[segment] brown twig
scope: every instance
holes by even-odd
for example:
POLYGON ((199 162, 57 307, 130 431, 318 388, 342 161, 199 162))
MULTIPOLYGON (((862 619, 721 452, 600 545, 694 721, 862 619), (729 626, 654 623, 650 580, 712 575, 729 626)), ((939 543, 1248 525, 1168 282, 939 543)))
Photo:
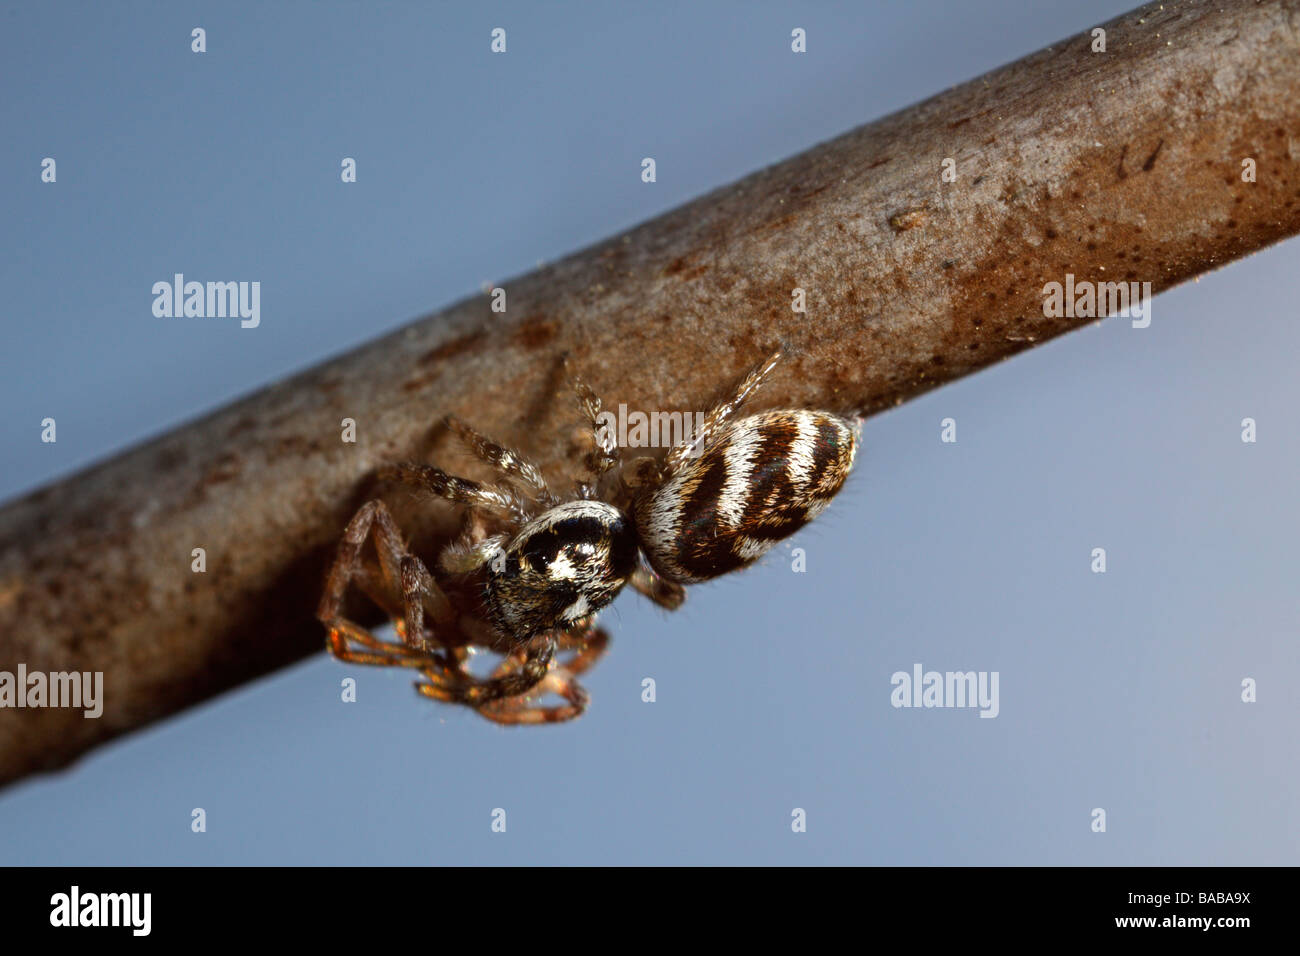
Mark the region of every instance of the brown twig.
MULTIPOLYGON (((0 511, 0 669, 104 671, 106 708, 98 721, 59 709, 8 711, 0 721, 0 781, 63 765, 94 745, 321 649, 324 631, 312 616, 330 549, 364 492, 363 478, 381 463, 447 452, 433 420, 449 412, 529 451, 557 475, 574 449, 575 410, 558 374, 565 351, 607 399, 641 409, 698 409, 779 339, 796 353, 763 390, 758 405, 788 404, 865 412, 882 409, 1079 326, 1088 318, 1044 318, 1042 287, 1071 273, 1078 279, 1148 281, 1158 291, 1300 231, 1300 0, 1220 0, 1146 7, 1105 24, 1108 53, 1094 53, 1090 35, 1080 35, 771 167, 548 268, 506 283, 508 312, 492 313, 487 297, 472 299, 20 500, 0 511), (206 549, 207 573, 191 573, 191 550, 206 549), (339 440, 344 417, 357 421, 357 443, 339 440), (793 289, 806 290, 807 314, 791 311, 793 289), (941 181, 944 158, 955 160, 956 182, 941 181), (1245 158, 1256 162, 1257 182, 1242 181, 1245 158)), ((417 542, 445 531, 446 513, 426 509, 399 518, 418 528, 417 542)))

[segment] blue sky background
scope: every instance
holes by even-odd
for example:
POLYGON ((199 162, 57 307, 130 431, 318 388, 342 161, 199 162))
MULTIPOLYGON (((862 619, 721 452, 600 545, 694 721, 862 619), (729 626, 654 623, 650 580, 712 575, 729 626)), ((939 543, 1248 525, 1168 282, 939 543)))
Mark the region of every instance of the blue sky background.
MULTIPOLYGON (((1296 547, 1300 245, 1293 240, 1157 298, 1149 330, 1116 320, 1071 335, 868 421, 857 472, 832 509, 793 543, 807 550, 808 573, 793 574, 785 551, 749 572, 697 589, 672 617, 628 594, 604 617, 615 644, 586 682, 595 700, 578 723, 516 732, 416 698, 405 674, 346 667, 322 655, 96 752, 70 771, 0 792, 0 863, 871 863, 1294 864, 1300 855, 1296 547), (932 669, 1000 671, 1001 714, 891 708, 889 676, 918 662, 932 669), (340 702, 340 679, 358 677, 359 702, 340 702), (939 443, 939 421, 957 419, 958 443, 939 443), (1241 678, 1259 680, 1259 702, 1240 702, 1241 678), (1259 421, 1258 444, 1239 441, 1244 416, 1259 421), (1109 551, 1105 576, 1088 570, 1095 546, 1109 551), (1090 832, 1091 808, 1107 809, 1108 832, 1090 832), (191 808, 206 809, 207 833, 190 832, 191 808), (657 680, 658 702, 641 702, 641 678, 657 680), (792 808, 807 810, 807 833, 791 833, 792 808), (507 833, 489 829, 495 807, 507 810, 507 833)), ((1125 11, 1129 0, 918 0, 905 4, 359 4, 6 4, 0 10, 0 184, 4 347, 0 354, 0 499, 11 498, 511 275, 607 236, 753 170, 1125 11), (262 281, 262 326, 154 319, 150 286, 176 272, 262 281), (487 53, 492 27, 508 29, 508 54, 487 53), (358 158, 359 183, 339 183, 341 157, 358 158), (38 442, 45 415, 59 420, 58 444, 38 442), (808 54, 788 52, 792 27, 808 30, 808 54), (658 183, 640 183, 639 160, 656 156, 658 183), (58 184, 39 183, 44 156, 57 158, 58 184), (192 27, 207 29, 208 53, 190 53, 192 27)))

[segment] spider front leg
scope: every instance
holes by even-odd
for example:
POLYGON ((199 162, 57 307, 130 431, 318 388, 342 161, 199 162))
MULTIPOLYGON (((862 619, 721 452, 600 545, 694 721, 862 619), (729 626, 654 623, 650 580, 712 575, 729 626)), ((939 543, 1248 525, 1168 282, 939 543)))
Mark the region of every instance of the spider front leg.
POLYGON ((423 562, 415 555, 407 554, 400 559, 400 575, 403 606, 403 619, 402 637, 406 644, 424 650, 430 650, 430 644, 426 636, 424 618, 427 602, 433 603, 437 610, 434 618, 444 625, 450 623, 452 616, 450 605, 423 562))
POLYGON ((428 665, 426 655, 412 649, 380 640, 364 629, 345 619, 339 619, 329 632, 327 647, 334 657, 342 662, 376 666, 403 666, 421 669, 428 665), (352 646, 353 642, 370 650, 357 650, 352 646))
POLYGON ((429 683, 416 683, 415 687, 419 693, 440 701, 465 704, 477 708, 504 699, 528 693, 546 678, 558 646, 554 635, 549 633, 532 639, 518 658, 519 651, 508 657, 492 676, 482 680, 473 677, 460 668, 453 674, 443 668, 431 668, 423 672, 429 683))
POLYGON ((571 630, 564 633, 558 641, 560 652, 575 651, 573 656, 557 661, 554 669, 567 671, 571 676, 583 673, 593 666, 606 651, 610 642, 609 634, 602 628, 593 623, 581 630, 571 630))
POLYGON ((450 604, 419 561, 407 549, 401 533, 384 503, 376 498, 363 505, 346 527, 327 578, 326 586, 316 615, 330 630, 330 649, 335 650, 340 630, 349 635, 368 632, 342 616, 342 602, 349 582, 355 577, 362 577, 364 589, 386 610, 394 603, 388 595, 401 595, 407 623, 404 639, 411 648, 423 649, 425 644, 422 620, 426 607, 436 620, 449 620, 453 614, 450 604), (363 571, 362 547, 372 531, 381 574, 379 579, 363 571), (407 578, 415 580, 420 587, 416 600, 419 613, 413 613, 407 578), (413 630, 410 625, 413 617, 421 626, 413 630), (418 570, 410 568, 412 561, 419 566, 418 570))
POLYGON ((331 628, 328 639, 328 649, 333 656, 344 662, 373 666, 396 666, 417 669, 427 673, 431 669, 445 671, 447 666, 439 661, 439 655, 400 644, 380 640, 364 629, 345 619, 338 619, 337 624, 331 628), (369 650, 356 650, 354 643, 369 650))
POLYGON ((529 459, 512 449, 500 444, 449 415, 445 420, 447 427, 477 456, 509 479, 520 481, 543 506, 550 507, 558 502, 549 488, 539 467, 529 459))
POLYGON ((479 508, 493 513, 511 516, 518 520, 527 520, 531 509, 512 486, 498 484, 490 485, 452 475, 433 465, 414 463, 401 463, 380 468, 375 475, 381 481, 397 481, 453 502, 479 508))
MULTIPOLYGON (((573 656, 555 663, 542 681, 526 694, 488 703, 477 709, 482 716, 497 723, 508 725, 533 725, 568 721, 584 714, 589 702, 589 695, 575 678, 594 664, 605 651, 609 642, 608 634, 601 628, 590 624, 586 629, 563 632, 558 640, 559 649, 563 651, 574 650, 573 656), (565 699, 568 704, 539 707, 533 702, 552 694, 565 699)), ((499 665, 498 674, 518 664, 518 656, 513 655, 499 665)))
POLYGON ((401 666, 419 669, 431 683, 417 683, 417 689, 426 696, 473 706, 526 692, 545 677, 556 650, 555 638, 532 642, 522 663, 508 674, 486 680, 474 679, 435 651, 426 636, 425 613, 430 608, 436 622, 448 626, 455 616, 450 604, 421 560, 407 550, 395 523, 382 500, 367 502, 347 525, 317 615, 330 628, 329 648, 336 657, 349 662, 382 666, 401 666), (384 582, 393 589, 395 577, 404 610, 398 629, 404 643, 400 646, 378 640, 358 625, 340 615, 346 586, 362 567, 361 547, 373 529, 384 582), (351 643, 359 644, 367 650, 356 650, 351 643))

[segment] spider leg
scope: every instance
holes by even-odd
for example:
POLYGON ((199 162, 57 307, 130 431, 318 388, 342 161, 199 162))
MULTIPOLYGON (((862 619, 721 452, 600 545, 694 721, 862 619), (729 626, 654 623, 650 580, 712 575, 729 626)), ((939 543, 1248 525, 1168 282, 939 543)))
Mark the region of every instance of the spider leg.
POLYGON ((501 555, 502 549, 509 539, 502 534, 491 536, 474 544, 459 543, 446 547, 439 558, 439 567, 448 574, 468 574, 485 565, 501 555))
POLYGON ((548 507, 556 504, 557 500, 549 488, 541 471, 538 466, 512 449, 503 446, 449 415, 446 419, 447 426, 480 458, 508 477, 521 481, 529 488, 540 502, 548 507))
POLYGON ((603 628, 593 625, 584 632, 568 631, 559 639, 559 651, 577 650, 574 656, 558 661, 554 669, 558 670, 562 669, 573 675, 581 674, 590 668, 607 650, 610 639, 608 634, 603 628))
MULTIPOLYGON (((592 389, 573 372, 570 362, 566 357, 565 366, 582 412, 592 435, 595 448, 584 457, 585 466, 597 480, 619 464, 620 457, 615 437, 609 433, 609 429, 599 421, 602 405, 601 400, 592 389)), ((582 484, 579 489, 589 498, 593 490, 588 485, 582 484)))
POLYGON ((363 505, 349 522, 341 539, 335 559, 328 573, 326 587, 317 611, 317 617, 333 632, 340 621, 343 597, 353 576, 360 576, 362 588, 391 616, 393 602, 388 598, 381 599, 380 594, 402 593, 407 625, 403 639, 413 647, 424 649, 423 613, 427 606, 435 620, 445 621, 454 616, 450 603, 419 560, 408 551, 398 528, 382 500, 374 499, 363 505), (361 551, 367 536, 373 534, 382 580, 364 569, 361 551), (408 578, 418 589, 413 599, 408 591, 408 578), (418 607, 418 613, 412 614, 412 599, 418 607), (411 627, 413 617, 420 627, 411 627))
MULTIPOLYGON (((595 663, 604 652, 609 642, 608 634, 601 628, 592 625, 584 630, 562 632, 557 641, 561 650, 577 650, 576 654, 566 660, 557 661, 542 681, 526 694, 489 703, 479 707, 479 714, 497 723, 509 725, 532 725, 567 721, 580 716, 588 706, 589 695, 574 678, 595 663), (568 704, 542 707, 533 702, 552 694, 564 698, 568 704)), ((503 670, 516 664, 515 660, 507 658, 497 670, 503 670)))
POLYGON ((477 713, 494 722, 505 725, 532 725, 563 722, 577 718, 585 712, 590 699, 584 688, 574 680, 562 672, 553 672, 535 688, 535 693, 526 696, 494 702, 480 707, 477 713), (568 704, 542 707, 528 704, 530 697, 554 694, 565 699, 568 704))
POLYGON ((481 508, 491 511, 518 516, 524 513, 522 502, 508 488, 490 485, 451 475, 435 466, 415 463, 405 463, 380 468, 375 475, 381 480, 395 480, 451 501, 481 508))
POLYGON ((643 565, 638 565, 628 582, 634 589, 658 605, 668 610, 677 610, 685 601, 685 590, 681 585, 662 578, 651 569, 643 565))
MULTIPOLYGON (((328 626, 339 616, 343 597, 349 582, 362 566, 361 549, 373 527, 375 531, 375 541, 385 585, 394 592, 401 556, 407 553, 400 532, 383 502, 375 498, 363 504, 346 526, 327 577, 326 586, 317 610, 317 618, 328 626)), ((370 576, 367 582, 373 587, 378 583, 370 576)))
POLYGON ((352 583, 357 587, 384 612, 387 617, 392 620, 400 619, 404 613, 400 595, 395 592, 380 570, 369 563, 362 561, 352 576, 352 583))
POLYGON ((499 667, 492 677, 483 680, 472 677, 458 666, 454 677, 449 677, 447 668, 430 668, 422 671, 430 683, 419 682, 414 685, 419 693, 438 700, 465 704, 477 708, 494 701, 527 693, 546 678, 557 648, 557 641, 551 633, 531 640, 519 658, 514 653, 499 667))
POLYGON ((404 626, 401 630, 406 645, 423 650, 430 650, 430 643, 426 637, 424 621, 426 609, 432 607, 432 617, 439 623, 447 625, 454 617, 450 603, 436 583, 427 568, 417 556, 407 553, 400 559, 400 576, 403 605, 402 619, 404 626))
POLYGON ((400 666, 424 670, 431 667, 431 655, 402 644, 386 642, 376 638, 363 628, 344 618, 339 618, 330 627, 328 647, 332 655, 344 662, 376 666, 400 666), (350 646, 349 641, 355 642, 370 651, 359 651, 350 646))
POLYGON ((673 447, 668 454, 665 463, 666 475, 673 475, 688 458, 701 454, 709 439, 739 408, 746 399, 761 383, 783 357, 783 350, 778 350, 761 363, 753 368, 737 386, 731 396, 711 409, 691 441, 684 441, 673 447))

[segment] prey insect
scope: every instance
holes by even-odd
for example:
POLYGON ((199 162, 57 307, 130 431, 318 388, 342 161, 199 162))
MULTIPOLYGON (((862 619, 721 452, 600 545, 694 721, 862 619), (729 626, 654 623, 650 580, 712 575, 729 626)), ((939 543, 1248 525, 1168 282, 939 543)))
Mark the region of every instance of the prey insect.
POLYGON ((317 613, 329 631, 327 647, 336 658, 352 663, 409 668, 419 674, 416 691, 432 699, 462 704, 501 724, 532 724, 570 720, 585 711, 589 697, 576 679, 602 655, 609 638, 595 617, 627 585, 667 610, 681 607, 688 586, 747 566, 820 513, 844 484, 858 449, 857 425, 825 410, 773 410, 739 418, 736 412, 782 358, 779 351, 748 373, 725 399, 710 410, 695 434, 671 448, 662 461, 642 456, 625 462, 601 417, 601 401, 583 381, 572 381, 592 447, 582 460, 586 474, 565 496, 554 492, 535 463, 451 418, 448 427, 498 475, 488 483, 457 477, 429 464, 409 463, 382 468, 378 475, 453 502, 464 509, 463 529, 430 566, 410 550, 383 500, 363 504, 344 531, 317 613), (393 620, 399 641, 385 641, 341 615, 344 597, 353 582, 393 620), (504 655, 493 673, 480 678, 467 667, 476 648, 504 655), (376 561, 366 562, 362 548, 373 539, 376 561), (554 695, 564 702, 543 707, 541 699, 554 695))

